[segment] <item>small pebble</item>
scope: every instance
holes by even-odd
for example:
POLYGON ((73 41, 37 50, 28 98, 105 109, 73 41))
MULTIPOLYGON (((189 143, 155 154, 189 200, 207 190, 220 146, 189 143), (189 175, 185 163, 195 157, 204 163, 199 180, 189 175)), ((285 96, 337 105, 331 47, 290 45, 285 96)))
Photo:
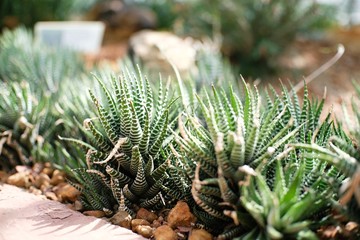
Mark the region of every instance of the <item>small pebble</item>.
POLYGON ((34 179, 34 186, 40 189, 41 185, 46 184, 44 185, 49 186, 50 184, 50 178, 47 174, 43 173, 39 173, 41 174, 35 176, 34 179))
POLYGON ((58 201, 58 199, 55 193, 50 191, 46 192, 45 191, 45 196, 49 199, 51 200, 58 201))
POLYGON ((163 225, 159 227, 153 232, 155 240, 177 240, 178 238, 176 233, 172 228, 167 225, 163 225))
POLYGON ((100 210, 92 210, 90 211, 84 211, 83 214, 87 216, 91 216, 99 218, 105 217, 105 212, 100 210))
POLYGON ((75 210, 78 211, 82 211, 83 210, 83 206, 81 202, 78 200, 77 199, 74 203, 75 210))
POLYGON ((63 182, 64 183, 61 183, 52 189, 54 191, 61 202, 75 202, 80 194, 80 192, 74 187, 67 183, 63 182))
POLYGON ((210 233, 203 229, 194 229, 190 232, 189 239, 190 240, 212 240, 213 238, 213 237, 210 233))
POLYGON ((60 171, 56 169, 56 170, 53 171, 52 177, 50 183, 51 185, 55 186, 61 183, 65 182, 65 173, 60 171))
POLYGON ((7 182, 8 184, 23 188, 27 186, 29 182, 29 177, 28 173, 23 172, 19 172, 12 175, 7 178, 7 182))
POLYGON ((136 230, 134 230, 137 226, 142 225, 150 226, 150 223, 147 221, 143 219, 133 219, 131 222, 131 227, 134 232, 136 230))
POLYGON ((0 171, 0 182, 6 182, 9 175, 4 171, 0 171))
POLYGON ((186 202, 182 201, 179 201, 174 208, 170 210, 167 220, 170 227, 175 228, 179 226, 185 227, 189 227, 196 222, 196 218, 190 211, 190 209, 186 202))
POLYGON ((33 172, 37 173, 35 174, 40 174, 42 171, 44 167, 45 166, 41 163, 35 163, 33 167, 32 168, 33 172))
POLYGON ((44 167, 42 171, 42 173, 46 174, 50 177, 51 177, 54 170, 52 167, 44 167))
POLYGON ((133 231, 137 233, 146 238, 150 238, 153 234, 153 230, 150 226, 146 225, 138 225, 138 227, 137 225, 133 231))
POLYGON ((345 226, 345 230, 349 231, 350 232, 354 231, 355 230, 359 227, 357 223, 353 222, 348 222, 345 226))
POLYGON ((75 207, 73 203, 67 203, 69 204, 65 204, 67 208, 72 210, 75 211, 76 211, 75 207))
POLYGON ((154 228, 157 228, 161 226, 161 222, 158 220, 154 220, 152 224, 150 225, 154 228))
POLYGON ((51 187, 49 183, 47 182, 46 182, 40 186, 40 190, 44 193, 50 191, 51 191, 51 187))
POLYGON ((125 228, 130 229, 131 229, 131 216, 125 211, 118 211, 114 216, 110 218, 110 222, 115 225, 118 225, 125 228))
POLYGON ((30 186, 29 188, 29 192, 35 195, 41 195, 42 193, 43 192, 39 189, 33 186, 30 186))
POLYGON ((144 219, 151 223, 159 217, 154 213, 144 208, 140 208, 137 212, 136 217, 138 219, 144 219))

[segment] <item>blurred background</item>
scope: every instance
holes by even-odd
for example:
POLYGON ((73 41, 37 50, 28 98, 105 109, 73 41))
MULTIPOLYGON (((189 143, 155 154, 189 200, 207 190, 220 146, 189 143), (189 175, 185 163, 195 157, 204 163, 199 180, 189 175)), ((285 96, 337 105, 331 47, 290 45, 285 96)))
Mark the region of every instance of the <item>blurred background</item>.
POLYGON ((251 80, 259 79, 266 82, 280 79, 284 80, 297 81, 310 74, 336 54, 338 42, 346 47, 346 53, 335 65, 320 76, 317 80, 320 89, 314 86, 314 91, 321 94, 324 84, 334 89, 335 98, 343 93, 338 89, 350 90, 351 86, 343 83, 359 77, 358 65, 360 58, 360 0, 226 0, 93 0, 0 0, 0 29, 14 29, 20 25, 32 29, 38 21, 102 21, 106 26, 101 48, 96 54, 87 54, 86 59, 90 62, 113 61, 128 55, 136 56, 150 68, 166 72, 172 70, 166 65, 169 58, 183 72, 192 71, 193 63, 198 60, 199 45, 202 50, 216 52, 229 62, 236 72, 251 80))

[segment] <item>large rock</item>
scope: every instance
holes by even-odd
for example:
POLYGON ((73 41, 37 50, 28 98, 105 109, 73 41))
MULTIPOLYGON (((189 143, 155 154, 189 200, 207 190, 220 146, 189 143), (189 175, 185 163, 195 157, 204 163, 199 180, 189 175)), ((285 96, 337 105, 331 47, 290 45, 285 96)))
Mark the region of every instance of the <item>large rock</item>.
POLYGON ((196 51, 193 47, 193 41, 189 39, 183 39, 169 32, 160 32, 148 30, 143 30, 133 35, 130 39, 129 47, 130 49, 130 53, 141 60, 148 69, 156 73, 160 72, 165 75, 174 75, 174 72, 169 62, 173 63, 179 71, 180 73, 184 74, 188 73, 195 67, 196 51))

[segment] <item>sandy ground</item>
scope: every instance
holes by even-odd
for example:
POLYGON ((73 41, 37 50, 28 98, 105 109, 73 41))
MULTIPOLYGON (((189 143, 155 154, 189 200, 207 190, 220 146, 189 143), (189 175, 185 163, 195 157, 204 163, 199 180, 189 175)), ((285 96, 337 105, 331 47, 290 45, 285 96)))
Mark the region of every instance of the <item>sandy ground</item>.
POLYGON ((19 188, 5 184, 0 185, 0 240, 15 240, 24 239, 29 240, 33 239, 40 240, 65 240, 80 240, 84 239, 89 240, 103 239, 110 240, 114 239, 135 240, 145 239, 127 229, 112 225, 103 220, 92 217, 85 216, 78 212, 68 209, 65 205, 58 202, 47 200, 29 193, 19 188))

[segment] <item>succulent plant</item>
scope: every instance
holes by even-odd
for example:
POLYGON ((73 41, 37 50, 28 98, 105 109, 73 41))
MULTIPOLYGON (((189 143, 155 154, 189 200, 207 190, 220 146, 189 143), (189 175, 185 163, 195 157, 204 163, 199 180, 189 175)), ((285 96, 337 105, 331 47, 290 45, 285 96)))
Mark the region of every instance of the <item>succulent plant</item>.
POLYGON ((3 170, 10 171, 15 165, 28 165, 32 163, 36 150, 39 149, 47 138, 53 138, 53 136, 59 126, 55 124, 56 120, 51 114, 49 106, 50 102, 49 96, 43 96, 41 99, 36 97, 27 82, 15 83, 8 84, 0 83, 0 139, 0 166, 3 170))
POLYGON ((345 122, 351 134, 348 137, 342 129, 341 124, 339 124, 336 134, 330 137, 326 145, 320 146, 315 143, 311 143, 307 144, 301 143, 294 145, 294 147, 305 149, 304 155, 310 158, 315 158, 332 165, 332 167, 338 169, 346 178, 343 180, 342 185, 339 189, 339 194, 341 195, 340 202, 343 206, 343 213, 350 217, 350 219, 360 222, 360 155, 358 147, 360 142, 360 116, 358 113, 358 101, 360 94, 360 88, 358 84, 354 83, 354 86, 358 96, 352 100, 352 109, 355 115, 353 119, 350 118, 345 107, 344 110, 345 122))
POLYGON ((82 107, 90 110, 89 104, 85 104, 79 95, 82 84, 90 85, 91 81, 82 77, 85 70, 84 63, 76 53, 68 50, 58 51, 45 47, 34 41, 32 33, 24 28, 19 28, 11 32, 6 30, 0 38, 0 82, 1 86, 0 119, 0 130, 2 151, 0 151, 1 165, 8 170, 19 164, 31 164, 35 161, 50 161, 59 168, 70 170, 67 168, 83 166, 83 162, 68 162, 65 157, 68 151, 76 151, 58 142, 57 135, 74 136, 79 135, 78 126, 71 125, 73 117, 82 118, 84 113, 78 109, 82 107))
POLYGON ((5 30, 0 39, 0 79, 4 82, 11 82, 16 81, 18 82, 27 81, 30 85, 33 91, 40 95, 51 94, 51 98, 55 100, 62 94, 61 87, 65 81, 70 81, 80 75, 85 73, 85 64, 78 54, 68 49, 63 49, 59 51, 53 48, 47 47, 34 40, 32 33, 28 30, 20 27, 13 31, 5 30))
MULTIPOLYGON (((254 214, 258 209, 249 207, 252 201, 259 200, 256 204, 260 205, 271 202, 270 197, 276 197, 279 201, 287 194, 281 195, 275 191, 279 183, 277 177, 279 170, 277 159, 282 159, 280 169, 287 169, 287 177, 282 194, 288 191, 295 175, 301 173, 300 184, 296 183, 296 191, 302 194, 291 196, 304 203, 316 193, 320 196, 322 202, 310 214, 304 212, 295 222, 282 221, 278 223, 284 225, 292 223, 297 224, 299 220, 307 222, 311 216, 321 215, 325 207, 329 207, 329 201, 323 200, 330 196, 332 200, 336 194, 327 193, 329 183, 323 175, 330 177, 340 177, 335 168, 326 169, 327 165, 309 158, 300 157, 301 150, 297 151, 285 146, 290 143, 313 141, 324 144, 333 131, 332 124, 329 116, 321 125, 319 120, 323 105, 323 101, 312 104, 308 98, 307 88, 305 89, 303 106, 301 108, 296 94, 291 95, 284 86, 281 97, 273 91, 276 100, 272 100, 268 93, 265 106, 262 108, 261 100, 257 90, 253 90, 244 83, 245 98, 243 103, 232 91, 229 97, 213 88, 213 97, 206 96, 204 101, 198 97, 201 112, 202 120, 193 115, 188 115, 185 122, 180 118, 179 126, 181 137, 177 136, 176 140, 180 147, 183 154, 188 160, 184 161, 189 177, 193 179, 191 192, 195 202, 194 211, 198 218, 210 229, 216 233, 220 233, 219 238, 227 239, 254 231, 264 234, 262 227, 270 227, 271 225, 262 226, 254 214), (257 169, 257 175, 249 187, 239 187, 239 183, 246 182, 249 174, 255 172, 253 169, 257 169), (259 199, 259 193, 266 190, 269 195, 266 199, 259 199), (266 185, 259 187, 265 181, 266 185), (250 199, 256 195, 257 199, 250 199), (307 196, 306 201, 301 198, 307 196)), ((260 213, 265 219, 270 215, 269 205, 267 209, 260 213)), ((280 234, 286 235, 285 228, 275 229, 280 234)), ((280 214, 291 214, 290 209, 284 208, 280 214)), ((270 207, 275 209, 278 205, 270 207)))
POLYGON ((168 86, 164 90, 160 79, 157 99, 155 99, 148 79, 144 78, 140 70, 136 73, 130 73, 126 68, 119 78, 111 77, 112 90, 99 78, 95 77, 102 89, 104 100, 103 104, 90 90, 90 96, 97 109, 97 118, 87 119, 84 122, 88 132, 93 136, 88 143, 74 139, 67 140, 79 143, 86 152, 87 169, 73 169, 82 175, 82 179, 93 179, 82 186, 84 206, 91 209, 106 209, 110 211, 114 210, 116 201, 119 205, 122 193, 129 210, 132 203, 143 207, 154 208, 158 206, 163 206, 165 197, 162 191, 162 187, 168 176, 166 172, 170 164, 170 157, 163 148, 168 144, 169 128, 171 121, 169 112, 173 101, 169 101, 168 86), (92 196, 101 196, 107 199, 99 199, 92 196), (105 192, 112 192, 113 194, 102 194, 105 192))
MULTIPOLYGON (((312 187, 305 189, 304 185, 308 176, 304 174, 304 163, 298 167, 294 167, 293 163, 289 162, 284 167, 280 158, 276 160, 275 178, 273 180, 273 184, 270 188, 265 178, 260 171, 254 172, 249 183, 241 183, 241 195, 240 200, 242 205, 257 223, 255 227, 239 237, 242 239, 317 239, 315 231, 327 219, 320 214, 327 208, 329 204, 328 198, 332 199, 331 191, 320 192, 312 187)), ((241 219, 235 218, 235 222, 240 225, 241 219)))

